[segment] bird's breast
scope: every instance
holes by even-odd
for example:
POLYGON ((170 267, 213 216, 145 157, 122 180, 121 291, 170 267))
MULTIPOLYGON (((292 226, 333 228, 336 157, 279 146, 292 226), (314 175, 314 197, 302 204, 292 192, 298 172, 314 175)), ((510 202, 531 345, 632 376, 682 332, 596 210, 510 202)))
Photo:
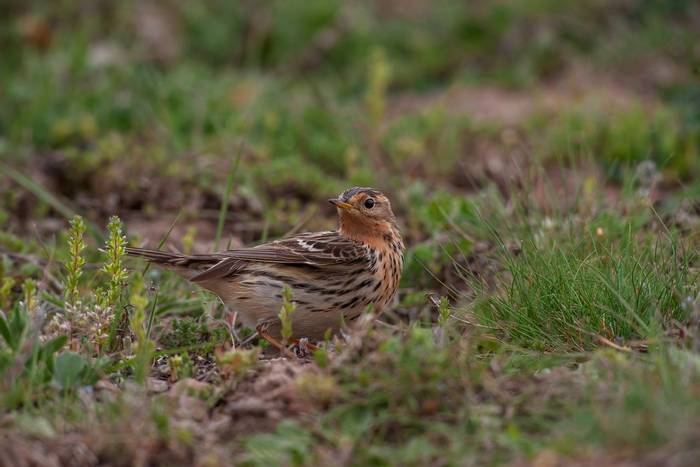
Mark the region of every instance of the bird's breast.
POLYGON ((387 247, 377 250, 376 255, 377 268, 374 274, 376 278, 378 286, 377 291, 378 293, 375 298, 378 306, 383 307, 390 303, 393 299, 396 293, 400 280, 403 264, 403 258, 402 251, 392 247, 390 243, 387 247))

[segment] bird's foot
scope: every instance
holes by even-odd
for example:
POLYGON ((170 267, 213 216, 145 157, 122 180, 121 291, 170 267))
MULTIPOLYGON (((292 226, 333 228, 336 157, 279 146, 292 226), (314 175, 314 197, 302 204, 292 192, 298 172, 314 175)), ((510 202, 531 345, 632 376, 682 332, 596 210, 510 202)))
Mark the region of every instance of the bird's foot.
POLYGON ((299 358, 305 358, 320 348, 318 346, 309 342, 308 338, 293 339, 290 346, 286 346, 269 333, 269 329, 270 323, 264 322, 255 327, 259 337, 267 341, 272 346, 278 350, 281 354, 290 359, 299 358))
POLYGON ((266 323, 261 323, 255 328, 259 336, 265 340, 271 345, 280 351, 281 354, 288 358, 292 359, 296 358, 296 355, 290 351, 287 347, 280 342, 269 334, 268 329, 269 325, 266 323))
POLYGON ((316 351, 319 347, 309 342, 307 338, 301 338, 293 341, 292 348, 297 358, 304 358, 312 354, 316 351))

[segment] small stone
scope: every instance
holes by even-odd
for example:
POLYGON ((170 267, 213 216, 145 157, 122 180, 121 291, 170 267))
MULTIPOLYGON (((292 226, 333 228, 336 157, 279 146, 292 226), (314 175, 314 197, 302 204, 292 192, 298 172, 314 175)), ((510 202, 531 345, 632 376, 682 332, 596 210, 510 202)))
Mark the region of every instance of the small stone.
POLYGON ((534 459, 532 463, 532 467, 556 467, 559 463, 559 457, 556 452, 548 449, 544 449, 537 454, 534 459))
POLYGON ((119 388, 114 383, 107 379, 102 379, 95 384, 95 390, 99 391, 103 391, 115 394, 119 392, 119 388))
POLYGON ((241 414, 265 414, 268 410, 270 405, 266 403, 261 399, 254 396, 250 396, 228 403, 227 407, 230 412, 241 414))
POLYGON ((149 392, 156 393, 162 393, 168 391, 168 384, 166 381, 150 377, 149 377, 146 385, 149 392))
POLYGON ((186 378, 179 381, 173 385, 173 394, 177 396, 184 395, 199 397, 204 397, 211 393, 212 388, 210 384, 190 378, 186 378))

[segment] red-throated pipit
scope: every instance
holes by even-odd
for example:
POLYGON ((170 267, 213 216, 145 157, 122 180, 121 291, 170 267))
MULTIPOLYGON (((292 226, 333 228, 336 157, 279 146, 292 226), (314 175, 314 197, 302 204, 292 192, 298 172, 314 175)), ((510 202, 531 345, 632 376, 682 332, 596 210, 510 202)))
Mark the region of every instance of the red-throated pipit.
POLYGON ((243 324, 257 329, 261 336, 278 346, 276 339, 280 334, 280 322, 278 317, 282 304, 282 291, 285 284, 291 288, 296 311, 291 314, 293 337, 320 340, 329 332, 335 333, 343 322, 351 322, 370 306, 379 313, 393 301, 401 275, 404 246, 389 200, 378 190, 354 187, 329 200, 338 209, 339 230, 305 233, 249 248, 231 250, 208 255, 187 255, 134 248, 127 248, 128 254, 142 257, 158 265, 175 270, 191 281, 217 294, 227 307, 238 312, 243 324))

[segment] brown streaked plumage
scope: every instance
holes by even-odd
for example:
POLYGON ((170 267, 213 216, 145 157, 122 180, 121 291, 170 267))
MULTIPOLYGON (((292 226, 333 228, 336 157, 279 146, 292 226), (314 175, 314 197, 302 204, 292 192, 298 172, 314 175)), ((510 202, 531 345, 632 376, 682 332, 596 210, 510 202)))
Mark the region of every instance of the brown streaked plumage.
POLYGON ((279 336, 279 324, 278 316, 282 302, 282 289, 285 284, 291 288, 297 308, 291 318, 294 338, 322 339, 328 330, 335 333, 342 323, 354 320, 370 305, 378 312, 387 307, 394 298, 402 271, 404 246, 389 200, 380 192, 371 188, 356 187, 347 190, 329 201, 337 207, 340 227, 335 231, 305 233, 249 248, 231 250, 208 255, 186 255, 134 248, 126 249, 130 255, 142 257, 158 265, 176 270, 191 281, 217 294, 228 307, 237 311, 243 323, 260 331, 265 330, 272 339, 279 336))

